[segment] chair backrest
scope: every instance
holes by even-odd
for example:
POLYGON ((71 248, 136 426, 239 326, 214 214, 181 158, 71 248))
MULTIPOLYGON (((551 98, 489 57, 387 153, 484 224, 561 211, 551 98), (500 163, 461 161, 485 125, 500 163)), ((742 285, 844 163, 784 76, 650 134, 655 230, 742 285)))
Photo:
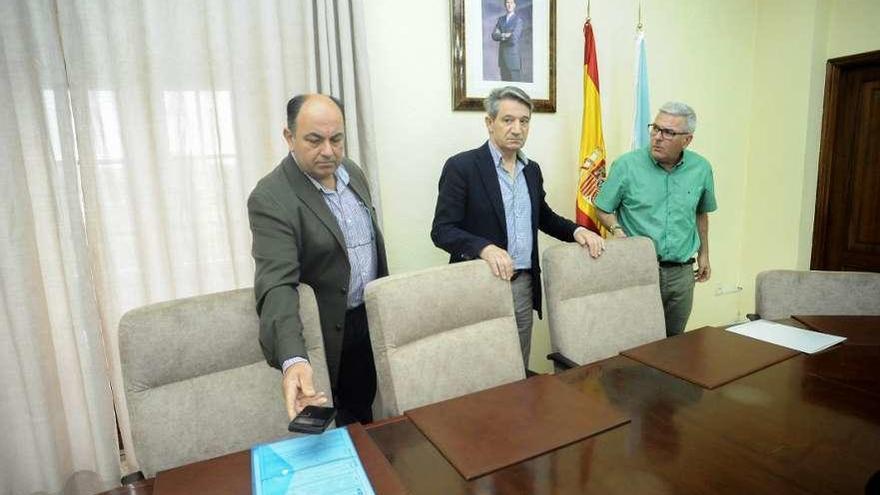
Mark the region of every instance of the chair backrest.
POLYGON ((556 245, 545 250, 543 257, 544 280, 551 348, 578 364, 586 364, 613 356, 624 350, 666 337, 665 323, 659 287, 659 269, 652 240, 641 237, 634 237, 606 242, 606 250, 599 258, 593 259, 583 247, 575 244, 556 245))
POLYGON ((820 271, 772 270, 759 273, 756 278, 756 313, 765 319, 780 319, 799 314, 810 315, 880 315, 880 273, 820 271))
POLYGON ((386 277, 368 284, 365 296, 372 346, 376 364, 378 383, 383 408, 378 417, 400 414, 407 410, 524 378, 524 369, 515 319, 510 284, 493 276, 485 261, 476 260, 386 277))
MULTIPOLYGON (((287 434, 288 421, 281 389, 281 374, 266 363, 258 342, 259 322, 256 314, 253 289, 241 289, 154 304, 128 311, 120 321, 119 346, 125 392, 130 418, 135 454, 139 469, 148 477, 158 471, 248 448, 257 443, 275 440, 287 434)), ((315 372, 316 387, 331 396, 316 299, 310 286, 299 285, 300 314, 309 359, 315 372)))

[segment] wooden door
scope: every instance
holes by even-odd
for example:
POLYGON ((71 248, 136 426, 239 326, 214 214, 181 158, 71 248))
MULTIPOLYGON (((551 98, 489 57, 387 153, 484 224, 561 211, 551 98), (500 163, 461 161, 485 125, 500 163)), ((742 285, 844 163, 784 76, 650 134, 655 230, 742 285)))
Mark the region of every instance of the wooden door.
POLYGON ((880 50, 867 53, 832 59, 827 62, 827 69, 816 206, 811 267, 817 270, 880 271, 880 50))

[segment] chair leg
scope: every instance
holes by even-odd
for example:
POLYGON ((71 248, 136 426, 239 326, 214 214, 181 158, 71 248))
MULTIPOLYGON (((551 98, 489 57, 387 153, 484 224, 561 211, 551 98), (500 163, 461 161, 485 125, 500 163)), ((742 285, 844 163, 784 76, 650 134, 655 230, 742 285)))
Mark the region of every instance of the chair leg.
POLYGON ((120 481, 122 486, 146 479, 141 471, 136 471, 136 472, 128 474, 122 477, 120 481))
POLYGON ((571 360, 565 356, 557 352, 555 352, 547 355, 547 359, 553 361, 555 369, 559 370, 560 369, 564 370, 574 368, 579 366, 579 364, 571 360))

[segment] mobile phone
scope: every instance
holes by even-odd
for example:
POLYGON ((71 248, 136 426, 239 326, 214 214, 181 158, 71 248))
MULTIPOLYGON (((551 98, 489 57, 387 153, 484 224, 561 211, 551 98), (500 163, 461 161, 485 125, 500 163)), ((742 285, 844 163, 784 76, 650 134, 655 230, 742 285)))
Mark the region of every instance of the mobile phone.
POLYGON ((335 408, 331 407, 323 407, 308 405, 289 423, 288 430, 294 432, 312 434, 320 434, 327 428, 334 419, 336 414, 335 408))

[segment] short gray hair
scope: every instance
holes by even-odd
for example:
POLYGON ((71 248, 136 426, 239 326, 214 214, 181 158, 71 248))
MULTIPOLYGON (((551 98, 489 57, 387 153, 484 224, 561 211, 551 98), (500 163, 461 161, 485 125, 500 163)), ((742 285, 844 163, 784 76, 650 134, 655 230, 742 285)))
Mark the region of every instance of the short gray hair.
POLYGON ((526 92, 515 86, 505 86, 493 89, 484 100, 484 107, 488 115, 493 119, 498 116, 499 105, 501 100, 515 100, 527 106, 531 114, 534 106, 532 101, 526 92))
POLYGON ((696 126, 696 115, 693 109, 688 105, 684 103, 675 101, 671 101, 664 104, 659 110, 660 113, 676 116, 685 117, 687 126, 687 133, 694 133, 696 126))

